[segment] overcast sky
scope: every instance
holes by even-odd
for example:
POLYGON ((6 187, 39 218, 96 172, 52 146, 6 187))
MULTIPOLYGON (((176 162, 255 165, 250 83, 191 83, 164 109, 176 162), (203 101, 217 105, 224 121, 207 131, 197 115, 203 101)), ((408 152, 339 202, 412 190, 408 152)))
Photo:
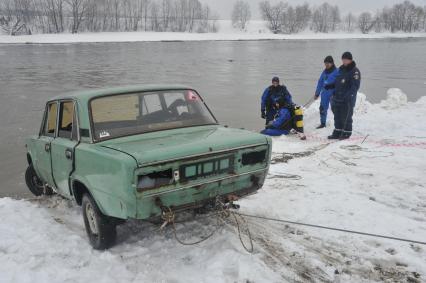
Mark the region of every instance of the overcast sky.
MULTIPOLYGON (((403 0, 330 0, 326 1, 322 0, 289 0, 283 1, 295 5, 302 4, 306 2, 312 6, 321 4, 324 2, 328 2, 331 4, 339 6, 342 14, 346 14, 349 12, 356 14, 358 14, 364 11, 369 11, 374 12, 378 9, 380 9, 385 6, 390 6, 394 4, 403 2, 403 0)), ((203 3, 207 3, 215 12, 219 13, 221 19, 230 19, 233 5, 238 0, 199 0, 203 3)), ((245 0, 251 4, 252 19, 260 19, 259 8, 259 3, 263 0, 245 0)), ((410 1, 418 5, 426 5, 426 0, 412 0, 410 1)), ((271 3, 276 3, 281 0, 270 0, 271 3)))

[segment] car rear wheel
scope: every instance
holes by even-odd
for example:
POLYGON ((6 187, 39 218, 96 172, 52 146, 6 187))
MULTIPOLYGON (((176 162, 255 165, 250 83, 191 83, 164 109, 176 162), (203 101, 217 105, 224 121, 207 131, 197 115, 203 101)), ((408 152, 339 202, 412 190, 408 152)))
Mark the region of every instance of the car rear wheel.
POLYGON ((25 179, 27 186, 31 192, 32 193, 36 196, 40 196, 44 194, 47 195, 51 195, 53 194, 53 190, 49 188, 45 188, 42 181, 37 175, 32 164, 30 164, 27 168, 25 174, 25 179))
POLYGON ((102 214, 92 197, 88 194, 84 194, 82 201, 83 217, 86 230, 90 243, 94 249, 100 250, 104 250, 109 248, 115 243, 116 237, 116 224, 114 220, 109 217, 102 214))

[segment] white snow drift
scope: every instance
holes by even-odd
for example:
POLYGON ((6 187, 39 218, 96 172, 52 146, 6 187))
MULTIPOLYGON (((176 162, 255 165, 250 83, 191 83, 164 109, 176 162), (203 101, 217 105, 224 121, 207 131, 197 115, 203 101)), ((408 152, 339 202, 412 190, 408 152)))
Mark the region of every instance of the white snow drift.
MULTIPOLYGON (((420 245, 257 220, 247 218, 254 241, 254 254, 249 254, 241 246, 234 225, 225 225, 209 240, 196 246, 183 246, 177 243, 170 228, 160 233, 157 226, 133 221, 119 228, 118 244, 110 250, 102 252, 92 250, 86 238, 80 208, 59 197, 26 200, 0 199, 0 282, 262 282, 369 282, 389 280, 393 282, 426 282, 426 247, 420 245)), ((275 138, 273 148, 273 164, 265 186, 259 193, 241 201, 241 211, 245 213, 355 230, 422 241, 426 240, 426 125, 422 121, 426 114, 426 96, 415 102, 407 102, 406 96, 398 89, 390 89, 387 100, 371 105, 360 93, 356 110, 354 127, 356 131, 352 139, 344 142, 330 142, 325 139, 332 127, 320 130, 313 130, 319 119, 317 102, 307 110, 306 119, 308 140, 304 142, 293 136, 275 138)), ((215 228, 216 219, 197 219, 178 225, 178 234, 184 241, 194 241, 215 228)))
POLYGON ((273 34, 268 30, 264 21, 251 21, 247 31, 241 31, 232 27, 231 21, 227 20, 222 20, 218 22, 219 27, 219 32, 215 33, 193 33, 171 32, 110 32, 88 33, 68 34, 64 33, 60 34, 41 34, 14 36, 0 34, 0 43, 9 44, 24 44, 28 43, 43 44, 85 43, 108 42, 147 42, 170 41, 234 41, 257 40, 301 40, 332 39, 370 39, 393 38, 422 38, 426 37, 426 33, 389 33, 391 32, 365 34, 357 33, 315 33, 311 31, 302 32, 297 34, 273 34))

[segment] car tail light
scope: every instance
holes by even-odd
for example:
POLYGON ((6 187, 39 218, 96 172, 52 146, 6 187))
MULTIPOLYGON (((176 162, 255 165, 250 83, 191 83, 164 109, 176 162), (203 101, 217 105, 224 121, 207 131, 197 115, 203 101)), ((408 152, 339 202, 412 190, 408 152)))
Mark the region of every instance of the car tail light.
POLYGON ((245 153, 242 156, 242 165, 253 165, 259 163, 264 163, 266 159, 266 150, 262 150, 264 151, 261 151, 245 153))
POLYGON ((139 192, 143 192, 144 191, 153 189, 168 185, 173 184, 174 180, 174 176, 171 168, 167 170, 158 172, 154 172, 146 175, 141 175, 138 177, 138 181, 137 188, 139 192))

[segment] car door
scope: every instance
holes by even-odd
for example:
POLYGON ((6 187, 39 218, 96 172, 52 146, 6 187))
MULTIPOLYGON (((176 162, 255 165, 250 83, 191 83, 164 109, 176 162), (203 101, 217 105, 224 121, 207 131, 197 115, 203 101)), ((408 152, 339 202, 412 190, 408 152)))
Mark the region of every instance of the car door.
POLYGON ((43 122, 40 131, 38 139, 34 141, 35 149, 35 156, 33 156, 33 160, 34 168, 41 179, 51 187, 55 187, 51 169, 51 143, 54 139, 56 135, 57 117, 58 103, 55 101, 47 103, 43 122))
POLYGON ((60 101, 59 105, 58 124, 58 130, 56 138, 51 143, 52 172, 58 193, 65 196, 70 196, 69 177, 73 170, 74 162, 74 150, 79 141, 76 110, 76 106, 73 100, 67 101, 60 101))

